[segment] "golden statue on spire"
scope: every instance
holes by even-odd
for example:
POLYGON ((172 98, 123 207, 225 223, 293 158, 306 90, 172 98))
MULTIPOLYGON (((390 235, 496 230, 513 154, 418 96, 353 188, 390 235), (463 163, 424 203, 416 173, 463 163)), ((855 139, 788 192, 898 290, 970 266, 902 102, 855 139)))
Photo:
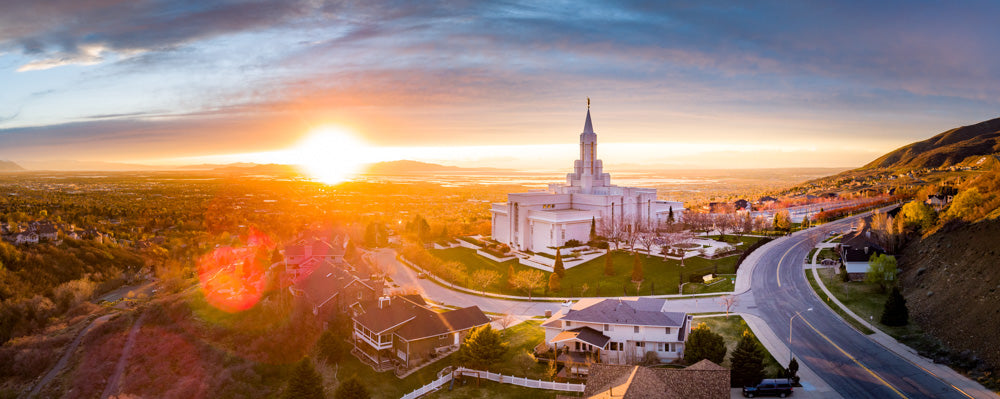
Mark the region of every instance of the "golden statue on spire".
POLYGON ((587 105, 589 111, 590 108, 590 99, 588 95, 587 100, 587 105))

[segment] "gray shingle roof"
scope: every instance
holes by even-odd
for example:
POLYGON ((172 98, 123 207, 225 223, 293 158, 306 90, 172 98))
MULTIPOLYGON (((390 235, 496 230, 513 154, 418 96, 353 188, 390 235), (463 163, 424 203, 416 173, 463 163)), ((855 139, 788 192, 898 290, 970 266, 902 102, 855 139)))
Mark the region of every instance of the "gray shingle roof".
POLYGON ((562 318, 564 320, 594 323, 673 327, 681 327, 686 317, 684 312, 662 312, 666 299, 648 298, 602 299, 597 301, 589 300, 582 300, 570 308, 562 318))

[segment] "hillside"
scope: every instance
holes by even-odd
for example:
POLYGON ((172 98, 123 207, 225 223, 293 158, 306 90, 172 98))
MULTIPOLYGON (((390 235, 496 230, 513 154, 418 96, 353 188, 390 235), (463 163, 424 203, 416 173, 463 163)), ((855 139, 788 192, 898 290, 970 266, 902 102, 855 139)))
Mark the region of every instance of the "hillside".
POLYGON ((25 169, 16 163, 12 161, 8 161, 0 160, 0 171, 21 171, 25 169))
MULTIPOLYGON (((1000 328, 1000 275, 996 268, 1000 261, 1000 252, 995 241, 1000 235, 1000 220, 993 219, 959 226, 952 229, 945 228, 907 245, 900 258, 901 282, 912 318, 934 336, 942 341, 956 353, 971 352, 996 367, 1000 367, 1000 337, 996 333, 1000 328)), ((968 362, 972 356, 960 356, 965 358, 956 360, 968 362)), ((946 356, 938 353, 935 357, 946 356)))
POLYGON ((882 168, 892 170, 907 170, 946 167, 958 164, 970 157, 988 155, 1000 152, 1000 117, 972 125, 955 128, 939 134, 929 139, 910 144, 886 154, 861 168, 866 169, 882 168))

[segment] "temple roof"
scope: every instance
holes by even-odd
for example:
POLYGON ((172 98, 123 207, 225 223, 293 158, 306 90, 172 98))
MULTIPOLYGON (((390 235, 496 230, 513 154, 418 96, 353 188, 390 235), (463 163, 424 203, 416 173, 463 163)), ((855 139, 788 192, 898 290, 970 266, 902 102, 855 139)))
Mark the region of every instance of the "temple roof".
POLYGON ((590 113, 589 107, 588 105, 588 109, 584 128, 583 133, 594 133, 590 113))

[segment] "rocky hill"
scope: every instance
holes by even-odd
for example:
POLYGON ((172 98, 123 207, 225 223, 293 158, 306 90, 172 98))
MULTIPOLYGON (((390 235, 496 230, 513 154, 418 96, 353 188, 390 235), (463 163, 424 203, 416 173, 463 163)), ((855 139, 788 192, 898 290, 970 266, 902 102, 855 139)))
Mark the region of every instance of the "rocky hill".
POLYGON ((20 166, 12 161, 0 160, 0 171, 21 171, 25 169, 20 166))
POLYGON ((971 157, 988 155, 1000 152, 1000 117, 972 125, 955 128, 939 134, 929 139, 910 144, 886 154, 861 168, 866 169, 882 168, 892 170, 909 170, 927 168, 947 167, 961 163, 971 157))
POLYGON ((943 342, 955 353, 961 354, 959 361, 968 362, 978 356, 994 367, 1000 367, 1000 296, 1000 247, 996 246, 1000 234, 1000 220, 986 219, 972 224, 958 223, 945 226, 934 233, 908 244, 900 257, 901 283, 912 316, 924 329, 943 342))

